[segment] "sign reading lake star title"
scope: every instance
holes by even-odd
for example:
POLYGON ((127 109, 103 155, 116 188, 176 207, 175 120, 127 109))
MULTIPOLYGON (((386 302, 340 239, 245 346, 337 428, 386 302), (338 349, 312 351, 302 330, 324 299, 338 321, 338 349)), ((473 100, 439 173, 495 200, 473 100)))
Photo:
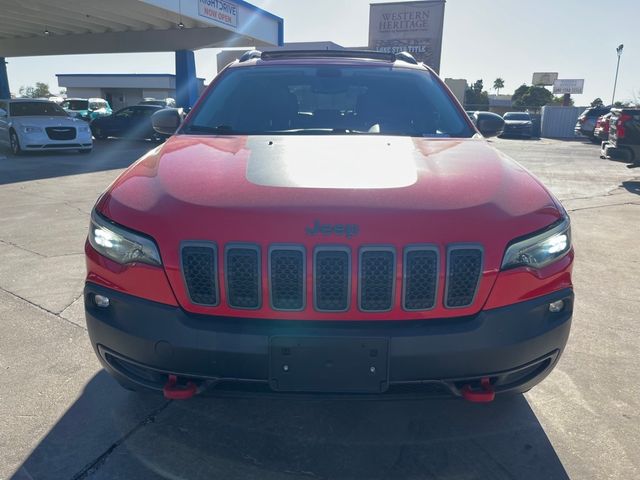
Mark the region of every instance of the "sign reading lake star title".
POLYGON ((411 53, 419 62, 423 62, 439 73, 442 42, 445 0, 422 1, 393 3, 377 3, 370 6, 369 48, 386 53, 398 53, 404 51, 411 53))
POLYGON ((553 85, 553 94, 582 94, 584 85, 584 79, 557 79, 553 85))
POLYGON ((235 3, 224 0, 198 0, 199 15, 235 28, 238 26, 238 7, 235 3))

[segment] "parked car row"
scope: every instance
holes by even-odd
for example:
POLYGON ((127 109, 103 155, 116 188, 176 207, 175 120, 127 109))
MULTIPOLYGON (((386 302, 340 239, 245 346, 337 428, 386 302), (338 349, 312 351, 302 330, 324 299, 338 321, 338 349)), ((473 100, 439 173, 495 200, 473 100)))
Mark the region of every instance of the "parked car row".
MULTIPOLYGON (((640 166, 640 107, 627 107, 625 108, 615 108, 611 109, 610 113, 599 118, 597 123, 601 124, 605 121, 608 126, 608 134, 606 139, 603 138, 601 149, 601 157, 606 158, 622 160, 636 166, 640 166)), ((603 124, 600 131, 604 131, 605 127, 603 124)))
POLYGON ((597 123, 599 118, 607 114, 611 111, 611 107, 605 106, 588 107, 578 118, 577 122, 574 129, 576 135, 586 137, 595 143, 599 143, 601 140, 598 134, 605 134, 600 130, 597 134, 596 131, 597 123))
POLYGON ((0 100, 0 146, 8 147, 15 156, 30 151, 64 150, 69 151, 77 150, 83 153, 91 152, 93 145, 93 138, 104 139, 111 137, 143 139, 163 141, 166 137, 157 133, 152 127, 151 116, 157 111, 166 108, 171 104, 175 105, 174 99, 146 99, 138 105, 122 108, 114 113, 106 100, 99 98, 70 98, 60 103, 46 99, 14 99, 0 100))

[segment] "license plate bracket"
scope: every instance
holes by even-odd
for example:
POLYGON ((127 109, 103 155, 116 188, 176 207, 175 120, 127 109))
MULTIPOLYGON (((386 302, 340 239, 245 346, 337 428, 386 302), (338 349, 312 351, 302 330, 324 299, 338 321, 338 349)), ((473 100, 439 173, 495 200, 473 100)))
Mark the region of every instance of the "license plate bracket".
POLYGON ((388 338, 307 337, 277 336, 270 339, 270 385, 273 390, 287 392, 364 393, 382 393, 388 389, 388 338))

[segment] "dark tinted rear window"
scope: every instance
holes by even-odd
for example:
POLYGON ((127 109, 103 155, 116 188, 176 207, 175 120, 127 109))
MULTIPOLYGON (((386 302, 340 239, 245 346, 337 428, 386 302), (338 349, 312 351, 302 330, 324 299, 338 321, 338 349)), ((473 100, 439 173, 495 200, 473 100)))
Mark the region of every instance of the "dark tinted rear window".
POLYGON ((189 133, 248 134, 355 134, 360 133, 408 136, 436 136, 469 137, 474 134, 466 119, 432 74, 425 71, 389 67, 337 66, 266 66, 229 69, 220 79, 194 113, 182 132, 189 133))

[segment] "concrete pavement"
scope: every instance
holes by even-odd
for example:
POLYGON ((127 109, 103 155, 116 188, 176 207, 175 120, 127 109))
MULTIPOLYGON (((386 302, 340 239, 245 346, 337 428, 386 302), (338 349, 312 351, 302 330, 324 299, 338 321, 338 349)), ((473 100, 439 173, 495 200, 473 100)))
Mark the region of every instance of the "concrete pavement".
POLYGON ((44 155, 0 158, 0 444, 0 479, 73 479, 222 478, 229 479, 388 478, 525 479, 640 478, 640 371, 636 368, 640 360, 640 254, 637 243, 640 217, 640 170, 628 170, 624 164, 598 159, 598 147, 582 142, 495 140, 494 144, 538 175, 560 198, 571 213, 576 250, 575 281, 577 299, 571 338, 560 364, 544 382, 524 396, 501 399, 486 406, 445 399, 420 401, 257 399, 208 396, 181 403, 122 391, 100 368, 86 336, 81 298, 84 270, 82 250, 90 209, 99 193, 128 165, 153 145, 118 141, 100 142, 92 155, 44 155))

